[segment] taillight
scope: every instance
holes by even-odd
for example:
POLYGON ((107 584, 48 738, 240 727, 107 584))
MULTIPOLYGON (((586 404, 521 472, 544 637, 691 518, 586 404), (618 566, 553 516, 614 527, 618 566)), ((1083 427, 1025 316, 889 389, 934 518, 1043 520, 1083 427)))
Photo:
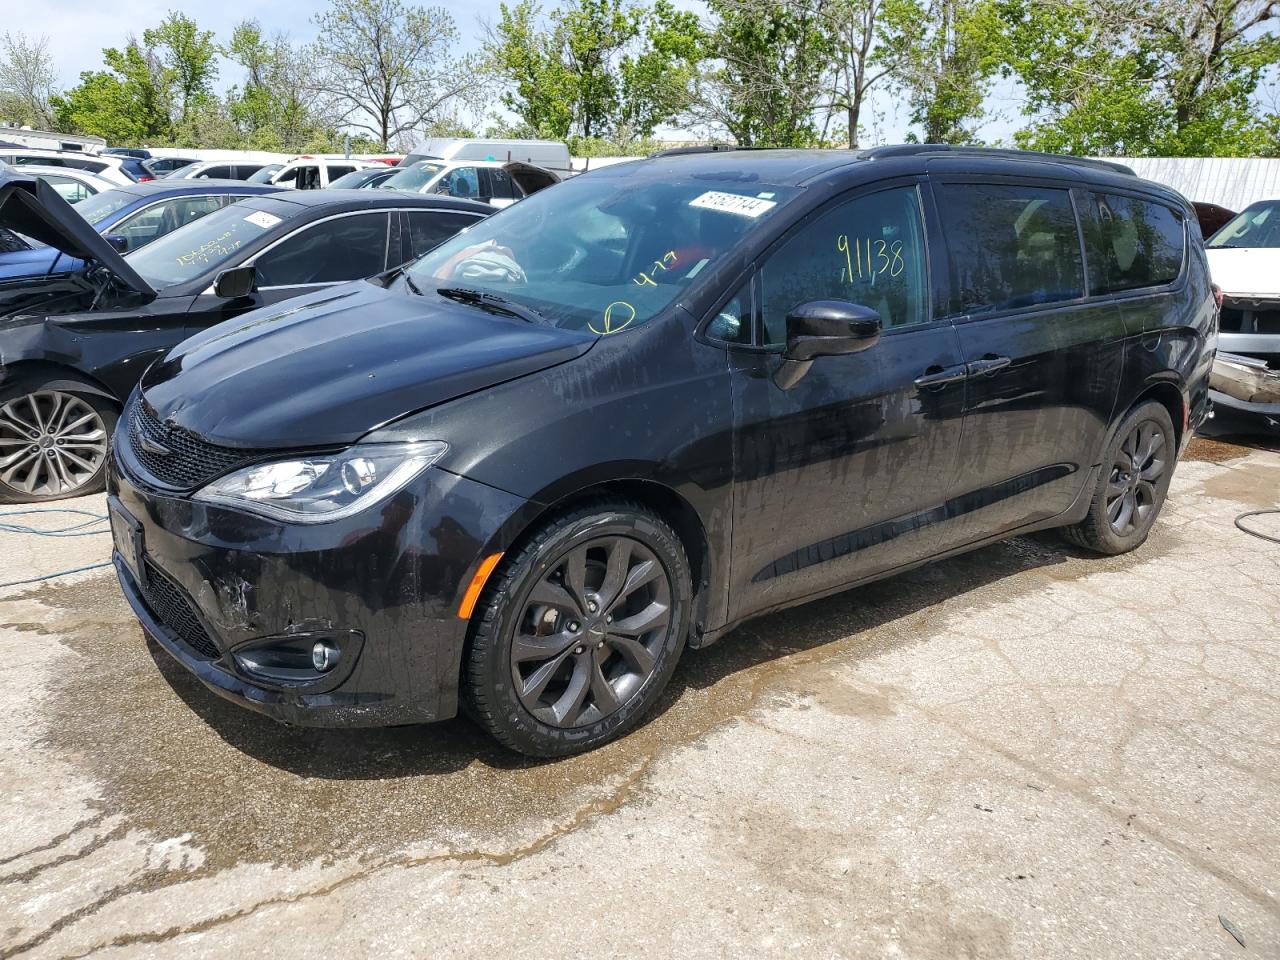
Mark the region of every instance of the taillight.
POLYGON ((1216 284, 1211 285, 1216 308, 1221 312, 1224 300, 1224 296, 1221 287, 1216 284))

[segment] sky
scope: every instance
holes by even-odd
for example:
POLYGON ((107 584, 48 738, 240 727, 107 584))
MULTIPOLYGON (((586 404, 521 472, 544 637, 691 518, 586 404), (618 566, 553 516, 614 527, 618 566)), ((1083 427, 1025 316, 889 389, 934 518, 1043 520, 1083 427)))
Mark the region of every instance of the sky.
MULTIPOLYGON (((47 36, 62 88, 73 86, 82 71, 102 68, 102 48, 124 46, 130 33, 140 37, 144 29, 158 25, 170 7, 145 0, 34 0, 17 18, 9 19, 0 29, 18 31, 33 37, 47 36)), ((290 0, 286 3, 257 0, 224 0, 210 4, 188 4, 179 9, 196 19, 201 28, 214 31, 217 41, 227 42, 235 25, 246 19, 257 19, 268 35, 284 31, 296 42, 313 40, 316 34, 310 18, 330 6, 322 0, 290 0)), ((902 98, 880 89, 872 97, 870 122, 864 123, 864 143, 900 143, 907 133, 908 120, 902 98)), ((477 50, 483 34, 482 21, 497 21, 500 0, 423 0, 430 5, 442 6, 453 15, 460 34, 459 53, 477 50)), ((986 141, 1009 137, 1017 125, 1016 91, 1006 85, 993 90, 993 105, 997 115, 982 128, 981 134, 986 141)), ((239 69, 224 61, 220 66, 219 87, 223 89, 239 81, 239 69)), ((691 137, 690 132, 664 127, 657 132, 660 137, 678 139, 691 137)), ((675 0, 676 7, 706 13, 700 0, 675 0)), ((10 0, 14 5, 24 0, 10 0)))

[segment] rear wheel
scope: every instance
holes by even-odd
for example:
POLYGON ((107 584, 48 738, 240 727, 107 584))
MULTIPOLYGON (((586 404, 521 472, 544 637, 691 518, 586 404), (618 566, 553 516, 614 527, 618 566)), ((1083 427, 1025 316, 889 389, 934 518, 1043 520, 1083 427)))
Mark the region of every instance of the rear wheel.
POLYGON ((55 500, 97 492, 103 489, 110 435, 117 418, 116 409, 106 401, 93 395, 41 389, 0 402, 0 503, 29 503, 55 500))
POLYGON ((545 757, 561 756, 597 747, 633 728, 655 704, 676 666, 687 632, 691 590, 688 564, 680 539, 663 520, 636 504, 606 504, 580 508, 546 525, 500 566, 475 613, 464 682, 471 715, 503 744, 518 752, 545 757))
POLYGON ((1173 425, 1166 407, 1149 400, 1131 411, 1121 423, 1107 449, 1086 518, 1079 524, 1061 529, 1064 536, 1071 543, 1099 553, 1114 555, 1134 549, 1145 541, 1165 500, 1172 477, 1177 453, 1173 425))

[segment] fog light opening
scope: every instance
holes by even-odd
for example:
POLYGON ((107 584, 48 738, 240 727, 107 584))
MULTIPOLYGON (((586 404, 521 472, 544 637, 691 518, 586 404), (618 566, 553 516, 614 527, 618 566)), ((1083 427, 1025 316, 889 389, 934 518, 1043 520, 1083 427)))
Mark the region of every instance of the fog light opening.
POLYGON ((324 641, 317 641, 313 646, 311 652, 312 665, 317 673, 326 673, 337 663, 339 656, 339 649, 324 641))

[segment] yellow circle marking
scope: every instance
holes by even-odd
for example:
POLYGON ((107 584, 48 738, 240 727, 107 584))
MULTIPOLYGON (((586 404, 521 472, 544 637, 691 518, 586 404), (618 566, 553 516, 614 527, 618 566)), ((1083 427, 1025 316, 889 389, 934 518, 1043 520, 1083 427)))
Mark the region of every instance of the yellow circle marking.
POLYGON ((597 329, 593 323, 587 324, 591 331, 599 335, 604 335, 618 332, 629 326, 636 318, 636 308, 625 301, 616 301, 609 304, 605 309, 603 315, 603 329, 597 329), (614 310, 617 307, 625 308, 629 313, 625 320, 620 321, 614 317, 614 310))

